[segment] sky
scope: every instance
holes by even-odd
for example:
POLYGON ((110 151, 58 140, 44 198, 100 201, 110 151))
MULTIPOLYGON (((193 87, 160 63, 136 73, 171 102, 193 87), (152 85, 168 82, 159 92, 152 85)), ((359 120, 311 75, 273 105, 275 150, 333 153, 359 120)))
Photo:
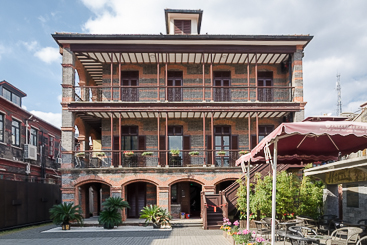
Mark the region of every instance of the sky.
POLYGON ((203 9, 201 33, 219 34, 266 35, 280 35, 309 34, 314 37, 304 50, 303 67, 304 99, 307 103, 304 116, 336 115, 337 101, 336 83, 337 79, 336 75, 340 74, 342 105, 342 112, 357 112, 362 104, 367 101, 367 18, 365 14, 367 7, 367 1, 321 0, 196 0, 177 1, 159 0, 46 0, 0 0, 0 81, 6 80, 23 91, 28 95, 23 100, 23 107, 32 113, 56 126, 61 128, 61 79, 62 75, 61 62, 58 46, 50 34, 57 32, 91 33, 96 34, 154 34, 165 33, 164 8, 189 9, 203 9))

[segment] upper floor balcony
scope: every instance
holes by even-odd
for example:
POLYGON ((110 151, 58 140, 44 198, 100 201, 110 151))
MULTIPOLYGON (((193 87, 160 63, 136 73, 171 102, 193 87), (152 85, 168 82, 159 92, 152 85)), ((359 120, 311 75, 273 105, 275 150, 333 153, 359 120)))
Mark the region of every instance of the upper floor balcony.
POLYGON ((220 86, 201 85, 167 86, 145 85, 133 86, 77 86, 73 87, 74 95, 74 101, 93 102, 166 102, 188 102, 192 103, 197 102, 281 102, 294 102, 294 92, 295 88, 290 86, 232 86, 228 85, 220 86))

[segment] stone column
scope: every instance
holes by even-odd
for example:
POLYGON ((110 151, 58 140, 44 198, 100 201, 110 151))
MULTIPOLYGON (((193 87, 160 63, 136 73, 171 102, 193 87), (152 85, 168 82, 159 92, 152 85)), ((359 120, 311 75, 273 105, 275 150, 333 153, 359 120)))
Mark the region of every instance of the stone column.
POLYGON ((74 136, 75 132, 74 123, 74 114, 66 109, 69 102, 74 101, 74 90, 73 86, 75 85, 75 57, 73 53, 69 48, 64 46, 62 53, 62 99, 62 120, 61 135, 62 139, 61 143, 62 151, 62 161, 61 168, 72 168, 74 161, 74 153, 73 155, 75 141, 74 136))
MULTIPOLYGON (((295 88, 294 93, 293 102, 303 102, 303 76, 302 59, 304 54, 303 51, 303 47, 301 46, 297 46, 297 50, 296 51, 293 55, 291 71, 292 71, 292 77, 291 86, 295 88)), ((302 111, 296 112, 294 114, 293 122, 301 122, 304 118, 304 109, 300 110, 302 111)))
POLYGON ((338 185, 327 185, 325 189, 324 190, 323 194, 324 210, 324 214, 327 214, 339 216, 339 206, 338 195, 339 197, 338 190, 338 185))

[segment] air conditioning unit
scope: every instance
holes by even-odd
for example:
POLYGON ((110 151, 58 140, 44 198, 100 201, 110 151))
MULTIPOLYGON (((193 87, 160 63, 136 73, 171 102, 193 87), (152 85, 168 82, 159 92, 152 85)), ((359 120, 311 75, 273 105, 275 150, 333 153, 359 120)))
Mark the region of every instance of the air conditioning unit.
POLYGON ((37 160, 37 147, 33 145, 29 144, 25 144, 24 147, 24 158, 27 159, 33 160, 37 160))
POLYGON ((62 164, 62 158, 58 158, 56 159, 58 164, 62 164))

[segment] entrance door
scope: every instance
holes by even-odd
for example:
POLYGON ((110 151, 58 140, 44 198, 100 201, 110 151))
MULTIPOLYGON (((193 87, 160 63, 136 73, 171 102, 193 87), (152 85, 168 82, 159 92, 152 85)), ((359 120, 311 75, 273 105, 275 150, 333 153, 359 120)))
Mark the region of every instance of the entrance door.
POLYGON ((226 151, 225 156, 216 156, 216 165, 219 166, 229 166, 229 161, 230 153, 229 155, 230 145, 230 126, 215 126, 215 136, 214 141, 216 153, 218 151, 226 151))
POLYGON ((258 100, 260 101, 269 102, 273 101, 273 73, 271 72, 259 72, 258 75, 258 87, 259 85, 258 92, 258 100))
POLYGON ((127 209, 127 217, 130 218, 139 218, 141 210, 146 206, 146 183, 142 182, 138 182, 140 183, 134 183, 127 186, 127 201, 130 205, 130 209, 127 209))
POLYGON ((139 77, 139 72, 137 71, 122 71, 121 74, 121 85, 123 86, 121 89, 121 100, 124 101, 138 101, 138 89, 137 89, 139 77))
POLYGON ((214 100, 217 101, 231 101, 230 87, 230 72, 228 71, 222 71, 218 72, 214 72, 214 83, 213 85, 215 86, 214 91, 214 100))

